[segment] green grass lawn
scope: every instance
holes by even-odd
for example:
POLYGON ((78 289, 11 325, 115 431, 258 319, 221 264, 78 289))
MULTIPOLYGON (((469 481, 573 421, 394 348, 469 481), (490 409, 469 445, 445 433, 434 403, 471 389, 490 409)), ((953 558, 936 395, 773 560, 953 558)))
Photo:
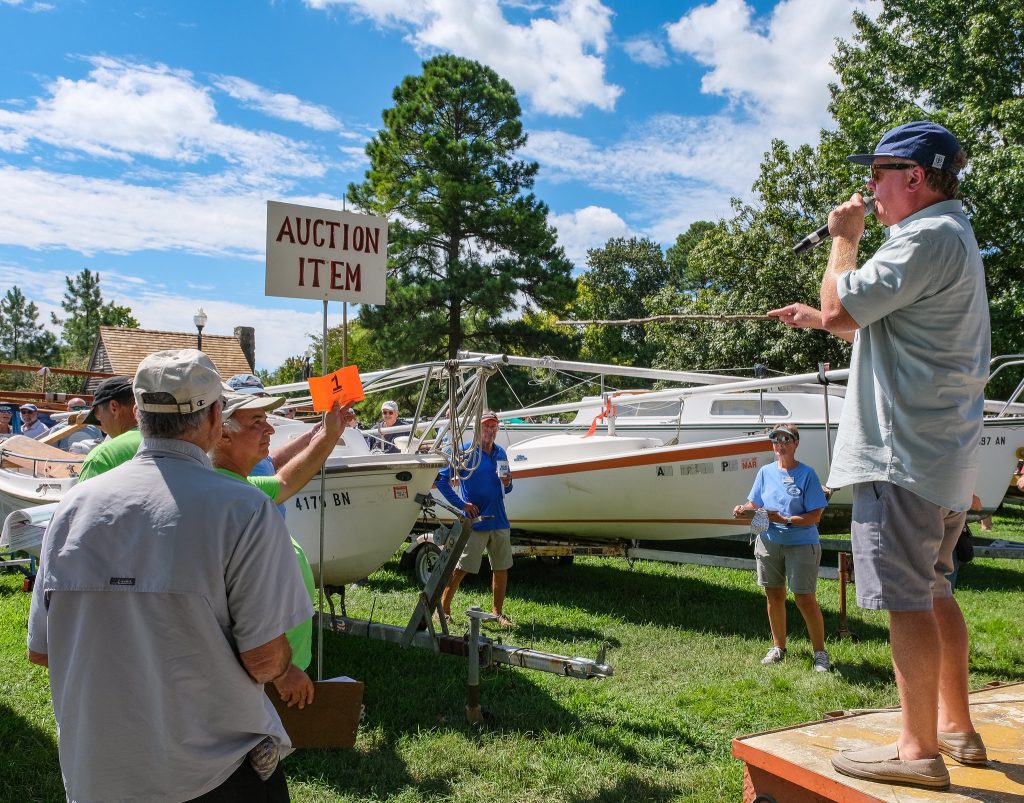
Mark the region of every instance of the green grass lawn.
MULTIPOLYGON (((604 642, 616 676, 589 682, 504 667, 482 674, 483 703, 492 716, 484 726, 469 726, 464 716, 466 671, 463 660, 335 634, 325 636, 325 676, 347 674, 365 682, 365 717, 355 749, 344 751, 299 751, 284 764, 293 801, 482 801, 500 798, 527 801, 696 801, 711 803, 742 798, 742 765, 729 756, 732 737, 819 718, 825 711, 895 704, 896 694, 889 657, 885 614, 856 609, 849 589, 850 627, 857 639, 838 641, 838 582, 820 581, 819 592, 836 671, 826 676, 811 672, 811 649, 791 602, 789 656, 783 665, 764 669, 759 662, 770 642, 763 595, 749 571, 584 558, 567 567, 549 567, 525 558, 512 570, 507 611, 519 624, 507 642, 564 654, 593 657, 604 642)), ((24 656, 29 595, 22 592, 20 574, 0 574, 0 801, 63 801, 46 671, 29 665, 24 656)), ((978 559, 962 568, 957 595, 971 628, 971 685, 1024 680, 1024 562, 978 559)), ((415 588, 393 560, 347 596, 350 615, 404 625, 415 601, 415 588)), ((991 536, 1024 541, 1024 510, 1008 507, 991 536)), ((454 608, 490 604, 485 578, 468 579, 454 608)), ((455 633, 467 627, 464 617, 456 617, 455 633)))

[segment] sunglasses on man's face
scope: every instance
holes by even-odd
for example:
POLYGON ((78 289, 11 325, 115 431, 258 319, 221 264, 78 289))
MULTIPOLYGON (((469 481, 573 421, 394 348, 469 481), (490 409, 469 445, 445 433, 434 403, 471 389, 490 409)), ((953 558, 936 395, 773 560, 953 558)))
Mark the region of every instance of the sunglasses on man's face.
POLYGON ((773 443, 780 443, 784 444, 793 442, 796 440, 792 436, 781 434, 777 434, 770 437, 770 441, 773 443))
POLYGON ((870 173, 871 181, 878 182, 881 177, 881 171, 890 170, 896 170, 896 171, 912 169, 918 165, 911 163, 884 163, 870 166, 870 173))

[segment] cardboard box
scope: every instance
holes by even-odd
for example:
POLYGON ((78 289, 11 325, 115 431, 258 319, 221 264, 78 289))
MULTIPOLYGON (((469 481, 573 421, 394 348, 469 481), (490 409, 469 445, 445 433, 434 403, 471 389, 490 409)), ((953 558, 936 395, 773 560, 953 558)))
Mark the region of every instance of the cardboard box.
POLYGON ((337 748, 354 746, 359 722, 362 713, 363 683, 347 677, 338 677, 314 683, 314 702, 300 710, 297 706, 288 707, 282 700, 273 684, 265 684, 266 693, 274 705, 295 748, 337 748))

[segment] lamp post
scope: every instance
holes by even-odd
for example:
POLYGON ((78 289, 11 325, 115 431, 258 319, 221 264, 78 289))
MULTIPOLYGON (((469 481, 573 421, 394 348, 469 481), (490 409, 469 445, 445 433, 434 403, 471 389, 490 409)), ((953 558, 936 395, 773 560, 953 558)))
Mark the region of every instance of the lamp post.
POLYGON ((202 331, 206 324, 207 323, 208 317, 201 307, 200 307, 193 317, 193 321, 197 329, 197 349, 201 351, 202 349, 202 331))

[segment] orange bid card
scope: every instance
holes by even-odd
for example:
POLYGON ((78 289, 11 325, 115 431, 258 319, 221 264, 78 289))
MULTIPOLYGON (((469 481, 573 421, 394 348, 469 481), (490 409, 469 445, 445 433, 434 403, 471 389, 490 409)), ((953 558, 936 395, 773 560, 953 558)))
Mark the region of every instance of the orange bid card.
POLYGON ((310 377, 308 381, 312 398, 314 411, 321 412, 329 411, 335 400, 342 406, 364 400, 364 394, 357 365, 350 365, 323 377, 310 377))

